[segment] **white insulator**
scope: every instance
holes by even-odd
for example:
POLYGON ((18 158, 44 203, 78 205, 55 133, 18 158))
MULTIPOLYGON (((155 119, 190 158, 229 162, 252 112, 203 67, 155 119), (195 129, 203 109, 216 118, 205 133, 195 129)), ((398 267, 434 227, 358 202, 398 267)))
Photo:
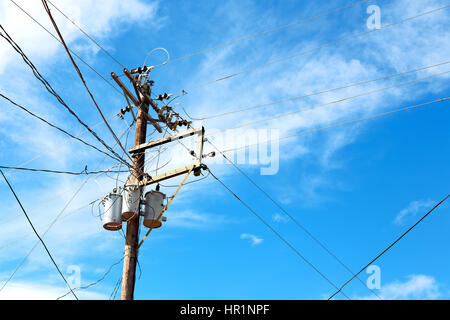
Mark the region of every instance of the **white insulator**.
POLYGON ((148 191, 145 196, 145 202, 146 202, 145 206, 144 219, 143 223, 145 227, 159 228, 162 224, 161 220, 162 216, 159 220, 156 220, 161 213, 164 207, 164 203, 165 195, 158 191, 148 191))
POLYGON ((139 187, 136 185, 128 185, 124 187, 122 206, 122 217, 127 220, 131 218, 135 215, 139 214, 140 191, 139 187))
POLYGON ((122 229, 122 195, 114 193, 111 193, 105 197, 102 202, 104 206, 103 226, 106 230, 115 231, 122 229))

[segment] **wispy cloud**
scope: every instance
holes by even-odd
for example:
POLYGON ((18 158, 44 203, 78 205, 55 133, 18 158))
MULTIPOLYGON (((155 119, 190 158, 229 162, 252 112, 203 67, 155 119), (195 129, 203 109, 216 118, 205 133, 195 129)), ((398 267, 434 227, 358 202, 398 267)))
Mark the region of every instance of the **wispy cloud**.
POLYGON ((273 221, 278 223, 281 222, 285 223, 290 220, 289 219, 286 215, 282 215, 282 214, 277 213, 273 215, 272 218, 273 221))
POLYGON ((263 242, 263 238, 261 238, 255 235, 246 233, 242 233, 240 237, 242 239, 248 239, 253 246, 255 246, 261 244, 263 242))
MULTIPOLYGON (((402 282, 400 281, 396 281, 383 285, 378 294, 383 300, 405 300, 420 299, 431 300, 439 298, 442 294, 440 290, 439 285, 434 277, 423 275, 410 275, 407 281, 402 282)), ((360 297, 356 299, 374 299, 374 297, 360 297)))
POLYGON ((401 225, 405 222, 404 220, 409 216, 415 216, 418 212, 422 210, 426 210, 432 207, 435 203, 434 201, 430 200, 416 200, 418 201, 413 201, 405 208, 400 211, 396 217, 394 221, 394 224, 401 225))
MULTIPOLYGON (((0 300, 53 300, 69 292, 67 287, 39 283, 31 282, 13 282, 8 285, 7 289, 0 291, 0 300)), ((74 291, 80 299, 89 300, 104 300, 110 298, 105 295, 92 291, 74 291)), ((69 295, 63 299, 73 299, 73 296, 69 295)))
MULTIPOLYGON (((92 36, 105 39, 110 37, 111 32, 122 32, 128 24, 154 20, 159 4, 155 1, 147 3, 139 0, 132 0, 125 2, 119 0, 97 1, 81 0, 76 2, 59 1, 54 3, 72 19, 92 36)), ((58 53, 59 45, 56 41, 22 12, 11 1, 1 1, 0 6, 0 19, 4 27, 9 30, 11 35, 35 61, 54 63, 54 56, 58 53)), ((59 27, 67 42, 75 45, 77 49, 86 48, 83 53, 94 53, 98 51, 73 25, 62 17, 55 9, 54 15, 59 27)), ((39 1, 33 1, 15 0, 19 5, 47 28, 54 33, 49 20, 39 1)), ((0 50, 0 72, 13 61, 20 61, 8 46, 1 45, 0 50)))
POLYGON ((168 227, 188 228, 193 229, 210 229, 215 228, 227 222, 224 216, 216 214, 208 214, 199 212, 187 211, 174 211, 167 213, 167 221, 166 223, 168 227))

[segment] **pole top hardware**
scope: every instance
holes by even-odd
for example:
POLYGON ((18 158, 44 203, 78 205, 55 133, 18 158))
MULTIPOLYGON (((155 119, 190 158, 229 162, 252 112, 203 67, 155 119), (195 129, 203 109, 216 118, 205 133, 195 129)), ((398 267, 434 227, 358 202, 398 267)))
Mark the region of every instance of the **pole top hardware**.
POLYGON ((131 74, 140 74, 144 72, 146 73, 147 72, 155 68, 154 66, 143 66, 145 67, 140 67, 130 70, 131 74))

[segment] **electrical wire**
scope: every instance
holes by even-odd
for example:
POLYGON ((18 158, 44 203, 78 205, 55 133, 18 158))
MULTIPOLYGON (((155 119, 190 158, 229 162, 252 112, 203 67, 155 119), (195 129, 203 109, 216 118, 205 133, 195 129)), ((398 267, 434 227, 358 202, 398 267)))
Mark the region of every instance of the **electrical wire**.
MULTIPOLYGON (((72 50, 70 49, 71 53, 84 64, 90 69, 99 77, 104 81, 112 88, 121 95, 122 95, 122 91, 120 90, 98 72, 88 63, 72 50)), ((62 44, 60 40, 52 33, 46 28, 38 21, 20 6, 13 0, 10 0, 14 5, 24 13, 39 26, 50 35, 58 42, 62 44)))
MULTIPOLYGON (((351 274, 354 275, 353 271, 340 259, 304 226, 286 210, 272 197, 261 187, 234 162, 230 159, 211 142, 212 141, 206 140, 210 145, 221 154, 224 159, 229 163, 242 175, 250 182, 260 191, 292 221, 303 231, 315 242, 331 256, 335 260, 342 266, 351 274)), ((364 282, 360 278, 356 278, 363 284, 363 286, 372 292, 376 296, 381 300, 381 297, 374 291, 366 286, 364 282)))
POLYGON ((234 114, 246 111, 258 109, 278 104, 297 100, 313 96, 319 95, 353 87, 367 84, 382 80, 385 80, 400 76, 425 70, 448 64, 450 63, 450 61, 446 61, 441 63, 418 68, 377 78, 353 83, 343 86, 324 90, 293 97, 265 103, 247 107, 241 108, 221 113, 214 114, 209 116, 199 117, 194 117, 190 116, 184 108, 182 108, 186 115, 192 120, 198 121, 202 121, 220 117, 234 114))
POLYGON ((126 68, 115 58, 102 46, 86 32, 77 24, 62 11, 57 7, 49 0, 46 1, 52 6, 63 16, 69 21, 78 29, 93 43, 101 50, 106 54, 114 61, 123 68, 126 68))
MULTIPOLYGON (((108 156, 110 156, 109 154, 101 150, 95 146, 75 136, 63 129, 53 124, 41 117, 30 111, 26 108, 20 105, 11 99, 1 93, 0 94, 1 97, 9 102, 13 105, 21 109, 29 114, 34 117, 45 123, 51 127, 55 128, 56 129, 74 139, 79 141, 88 146, 108 156)), ((114 158, 112 159, 116 160, 118 159, 114 158)))
MULTIPOLYGON (((90 179, 93 176, 88 176, 81 184, 77 189, 73 195, 55 218, 50 224, 46 230, 42 235, 43 236, 44 236, 48 233, 55 223, 59 220, 62 215, 78 194, 84 187, 90 179)), ((37 241, 27 254, 21 261, 8 278, 3 284, 1 288, 0 287, 0 291, 2 291, 15 275, 35 249, 39 243, 39 241, 37 241)), ((106 158, 106 155, 100 162, 97 167, 98 168, 102 165, 106 158)), ((125 134, 130 128, 129 128, 122 134, 121 139, 125 134)))
POLYGON ((279 138, 280 139, 273 139, 258 143, 246 145, 244 146, 220 151, 222 152, 228 152, 243 149, 262 144, 266 144, 275 141, 279 141, 289 139, 300 136, 330 129, 347 125, 378 118, 382 117, 399 112, 417 108, 436 103, 445 101, 450 100, 450 97, 447 97, 427 102, 390 111, 382 113, 377 114, 370 116, 348 121, 341 122, 328 126, 309 130, 305 131, 295 134, 279 138))
POLYGON ((122 279, 122 276, 120 276, 117 281, 115 286, 109 298, 109 300, 115 300, 116 295, 118 291, 118 290, 120 287, 122 279))
MULTIPOLYGON (((40 73, 31 61, 25 54, 15 41, 8 34, 0 23, 0 27, 3 32, 4 33, 0 33, 0 36, 4 38, 13 48, 16 52, 20 54, 25 63, 29 66, 32 71, 34 76, 43 84, 47 91, 53 95, 61 105, 63 105, 70 114, 76 118, 78 122, 82 125, 101 143, 113 154, 116 158, 115 158, 110 155, 109 156, 116 160, 126 162, 125 160, 121 159, 119 155, 100 138, 95 131, 94 131, 78 117, 78 116, 64 101, 58 94, 44 77, 40 73)), ((126 164, 130 167, 128 163, 126 164)))
POLYGON ((50 252, 45 243, 35 228, 33 224, 21 203, 19 199, 11 185, 1 169, 0 168, 0 172, 14 196, 21 208, 25 216, 37 237, 42 244, 47 253, 58 272, 66 284, 70 291, 68 292, 70 293, 74 296, 77 301, 79 299, 78 298, 70 286, 50 252))
POLYGON ((145 66, 148 59, 150 55, 154 52, 158 50, 161 50, 165 52, 167 56, 167 60, 159 65, 164 65, 168 63, 169 63, 170 59, 170 55, 167 49, 160 47, 159 48, 155 48, 150 51, 147 55, 144 61, 143 67, 144 66, 145 66))
MULTIPOLYGON (((122 257, 121 259, 110 266, 108 270, 104 273, 102 277, 95 281, 87 285, 76 288, 73 290, 85 290, 91 287, 96 285, 105 279, 107 275, 111 272, 114 267, 122 262, 124 258, 122 257)), ((68 292, 63 295, 55 299, 58 300, 59 300, 70 294, 70 292, 68 292)))
MULTIPOLYGON (((95 204, 95 202, 104 198, 105 197, 101 197, 96 199, 85 205, 71 211, 64 215, 60 217, 59 221, 79 212, 84 209, 95 204)), ((31 232, 27 233, 23 235, 10 240, 6 243, 0 246, 0 250, 4 249, 10 246, 19 241, 24 239, 33 234, 32 230, 31 232)), ((38 229, 46 227, 47 227, 52 224, 51 223, 47 223, 47 224, 38 226, 38 229)))
POLYGON ((28 168, 18 167, 0 166, 1 169, 21 170, 24 171, 40 172, 49 173, 59 174, 76 175, 90 175, 104 173, 119 173, 130 172, 128 171, 120 170, 110 171, 106 170, 96 171, 87 171, 85 170, 80 172, 66 171, 51 170, 45 169, 40 169, 28 168))
MULTIPOLYGON (((212 173, 210 169, 208 169, 212 177, 216 180, 226 189, 253 214, 270 230, 283 242, 316 272, 332 286, 338 290, 339 288, 324 274, 305 257, 289 242, 277 231, 257 213, 222 181, 216 176, 212 173)), ((341 289, 340 293, 344 295, 347 299, 351 300, 341 289)))
POLYGON ((249 122, 242 124, 229 128, 230 129, 234 129, 241 128, 253 125, 278 119, 294 115, 299 113, 316 109, 334 104, 336 104, 377 93, 383 92, 391 89, 413 84, 422 81, 445 75, 450 73, 450 70, 441 73, 433 74, 429 76, 408 81, 389 86, 374 90, 364 92, 356 95, 335 100, 321 104, 289 112, 280 114, 270 117, 249 122))
MULTIPOLYGON (((201 181, 209 177, 210 174, 208 170, 207 176, 206 174, 204 177, 194 180, 193 181, 185 182, 184 185, 187 185, 201 181)), ((167 188, 175 188, 179 186, 177 185, 166 185, 159 183, 160 186, 167 188)))
POLYGON ((214 80, 201 83, 187 88, 179 91, 185 92, 219 82, 225 80, 247 73, 272 65, 285 61, 320 50, 321 49, 326 48, 357 38, 382 30, 395 26, 414 19, 446 9, 450 6, 450 4, 446 6, 427 11, 414 16, 403 19, 387 25, 383 26, 378 29, 374 29, 347 37, 327 43, 323 45, 310 49, 282 58, 270 61, 242 71, 234 73, 218 78, 214 80))
POLYGON ((203 54, 219 49, 234 45, 238 43, 256 38, 262 36, 285 29, 291 27, 308 22, 312 21, 325 16, 362 4, 369 2, 371 0, 365 0, 363 1, 359 1, 343 7, 330 11, 308 18, 296 21, 289 24, 278 27, 264 31, 251 35, 232 41, 207 49, 190 54, 176 59, 171 60, 161 64, 154 66, 156 67, 175 62, 187 59, 188 58, 203 54))
POLYGON ((118 138, 115 133, 110 126, 107 120, 104 116, 94 97, 86 83, 82 74, 76 63, 73 58, 69 49, 66 44, 64 39, 51 13, 46 0, 42 0, 43 5, 62 43, 67 53, 83 84, 95 106, 112 135, 118 144, 128 157, 132 161, 133 161, 129 154, 128 154, 118 138))
POLYGON ((330 300, 337 294, 349 283, 358 275, 377 260, 390 249, 398 242, 407 234, 413 229, 423 220, 430 214, 440 205, 447 200, 450 196, 450 193, 439 202, 423 216, 413 225, 401 235, 392 243, 365 266, 356 274, 346 282, 332 295, 327 299, 330 300))

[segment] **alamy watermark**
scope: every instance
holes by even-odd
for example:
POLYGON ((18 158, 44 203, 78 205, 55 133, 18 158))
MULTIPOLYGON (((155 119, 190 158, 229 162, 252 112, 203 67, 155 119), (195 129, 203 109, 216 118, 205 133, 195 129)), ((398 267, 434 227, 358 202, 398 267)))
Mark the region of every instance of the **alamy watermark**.
POLYGON ((68 275, 67 280, 69 284, 72 289, 79 288, 81 287, 81 268, 77 265, 69 265, 67 268, 66 272, 69 276, 68 275))
MULTIPOLYGON (((279 169, 280 156, 279 147, 279 138, 280 134, 278 129, 253 129, 239 130, 233 129, 231 130, 221 131, 217 130, 208 138, 215 146, 222 150, 227 157, 238 165, 243 164, 256 165, 260 166, 260 175, 274 175, 278 173, 279 169)), ((215 163, 223 164, 227 163, 226 159, 218 155, 210 160, 215 163)))
POLYGON ((371 265, 366 269, 366 273, 371 275, 367 278, 366 282, 366 286, 370 289, 372 290, 375 289, 381 289, 381 270, 379 266, 375 265, 371 265))
POLYGON ((367 27, 369 30, 380 29, 381 29, 381 11, 379 6, 375 5, 370 5, 369 7, 368 5, 366 12, 370 15, 366 22, 367 27))

